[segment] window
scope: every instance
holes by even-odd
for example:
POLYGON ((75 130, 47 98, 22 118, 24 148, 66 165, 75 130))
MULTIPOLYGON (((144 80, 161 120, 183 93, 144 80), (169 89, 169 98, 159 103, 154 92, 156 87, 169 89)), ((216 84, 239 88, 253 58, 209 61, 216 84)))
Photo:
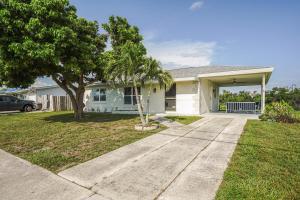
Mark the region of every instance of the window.
POLYGON ((7 102, 11 101, 9 97, 5 96, 0 96, 0 101, 3 102, 7 102))
POLYGON ((104 88, 96 88, 98 89, 94 89, 93 92, 93 101, 97 101, 95 102, 99 101, 101 102, 102 101, 106 101, 106 89, 104 88))
MULTIPOLYGON (((137 104, 136 99, 135 92, 134 88, 130 87, 126 87, 125 89, 124 87, 124 104, 131 104, 133 105, 137 104)), ((138 91, 139 97, 141 97, 140 92, 140 90, 141 92, 140 87, 138 87, 138 91)))
POLYGON ((16 102, 18 99, 15 97, 11 97, 13 96, 9 97, 9 101, 12 102, 16 102))
POLYGON ((168 111, 176 111, 176 83, 171 86, 171 88, 167 91, 165 91, 165 110, 168 111))
POLYGON ((100 88, 100 101, 106 101, 106 89, 102 88, 101 90, 100 88))

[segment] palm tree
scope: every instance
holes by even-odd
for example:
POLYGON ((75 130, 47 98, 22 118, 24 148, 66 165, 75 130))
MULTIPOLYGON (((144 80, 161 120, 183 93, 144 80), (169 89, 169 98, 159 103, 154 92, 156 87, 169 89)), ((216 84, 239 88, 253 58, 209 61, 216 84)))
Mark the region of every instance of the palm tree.
POLYGON ((166 90, 169 90, 171 87, 173 83, 173 79, 169 72, 163 70, 159 62, 151 57, 147 59, 146 58, 145 64, 144 71, 143 75, 142 80, 143 85, 147 83, 149 85, 147 97, 147 105, 146 124, 150 123, 149 122, 149 113, 150 97, 152 90, 153 84, 156 84, 157 82, 160 87, 160 88, 165 87, 166 90))
POLYGON ((146 122, 143 114, 143 110, 140 98, 140 95, 138 91, 138 87, 141 83, 141 78, 144 74, 144 64, 146 59, 145 54, 146 56, 146 50, 144 46, 140 43, 134 43, 128 40, 118 51, 107 53, 109 62, 105 70, 106 78, 118 84, 121 84, 125 86, 133 85, 139 114, 141 120, 142 126, 146 126, 146 122))

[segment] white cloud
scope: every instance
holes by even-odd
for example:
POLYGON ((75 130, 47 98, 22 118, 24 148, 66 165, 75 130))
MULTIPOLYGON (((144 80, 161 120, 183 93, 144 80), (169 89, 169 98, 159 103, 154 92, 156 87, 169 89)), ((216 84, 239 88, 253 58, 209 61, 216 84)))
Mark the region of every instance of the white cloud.
POLYGON ((174 40, 176 41, 156 42, 146 42, 145 45, 147 48, 149 55, 155 58, 161 62, 164 67, 169 69, 183 67, 194 67, 207 65, 211 64, 213 54, 216 47, 216 42, 211 42, 189 41, 184 41, 174 40))
POLYGON ((195 2, 191 5, 189 9, 193 11, 199 10, 201 7, 202 9, 202 7, 204 3, 203 1, 198 1, 196 2, 195 2))
MULTIPOLYGON (((144 43, 147 49, 148 55, 153 57, 162 63, 163 67, 166 69, 170 69, 184 67, 197 67, 201 66, 210 65, 212 61, 215 50, 220 47, 218 47, 216 42, 206 42, 187 40, 175 40, 158 42, 150 39, 154 37, 150 37, 144 43)), ((56 83, 49 77, 45 77, 43 78, 38 78, 33 86, 42 86, 53 85, 56 83)))
POLYGON ((149 41, 155 39, 157 35, 156 31, 152 30, 146 30, 148 31, 143 31, 142 33, 144 41, 149 41))

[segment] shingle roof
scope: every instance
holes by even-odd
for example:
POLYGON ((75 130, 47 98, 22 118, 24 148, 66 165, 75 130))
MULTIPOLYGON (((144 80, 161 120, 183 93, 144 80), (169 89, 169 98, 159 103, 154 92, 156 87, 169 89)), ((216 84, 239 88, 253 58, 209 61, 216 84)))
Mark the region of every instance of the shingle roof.
POLYGON ((219 72, 236 71, 241 70, 245 70, 256 69, 265 68, 267 67, 249 66, 200 66, 202 67, 197 67, 179 68, 178 69, 166 70, 171 74, 173 78, 178 78, 195 77, 200 74, 214 73, 219 72))

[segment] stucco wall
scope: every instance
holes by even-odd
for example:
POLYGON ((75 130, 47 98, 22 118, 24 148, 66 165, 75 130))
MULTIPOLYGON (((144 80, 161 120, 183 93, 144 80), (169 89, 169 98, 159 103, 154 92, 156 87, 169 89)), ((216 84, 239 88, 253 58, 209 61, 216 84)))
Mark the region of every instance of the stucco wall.
POLYGON ((215 84, 213 82, 212 87, 213 92, 212 95, 212 111, 216 112, 217 111, 219 110, 219 87, 215 84))
MULTIPOLYGON (((92 93, 93 89, 101 88, 105 88, 105 86, 94 86, 87 88, 84 97, 84 102, 86 106, 85 109, 86 111, 103 112, 114 112, 118 111, 123 112, 128 111, 128 113, 132 113, 129 111, 137 111, 137 105, 132 105, 124 104, 124 88, 106 88, 106 101, 101 102, 97 101, 93 101, 92 93)), ((157 85, 154 85, 151 91, 149 109, 150 113, 159 113, 164 112, 164 89, 160 89, 157 85), (156 93, 153 92, 153 88, 156 88, 156 93)), ((146 105, 149 87, 141 88, 142 99, 142 103, 144 107, 144 111, 146 111, 147 107, 146 105)))
POLYGON ((145 112, 147 108, 147 103, 148 93, 151 88, 151 91, 149 105, 149 109, 150 113, 164 113, 165 109, 165 89, 160 87, 157 83, 150 88, 149 85, 142 89, 143 100, 143 104, 145 107, 145 112), (155 89, 155 93, 154 91, 155 89))
MULTIPOLYGON (((86 89, 84 101, 86 105, 85 110, 87 111, 102 112, 115 112, 118 110, 124 113, 133 113, 130 111, 136 111, 137 109, 136 105, 128 105, 124 104, 124 88, 106 88, 106 100, 105 102, 97 102, 93 101, 92 90, 98 88, 105 88, 100 86, 94 86, 86 89)), ((184 115, 195 115, 199 114, 199 108, 200 104, 199 99, 198 81, 188 81, 184 82, 176 82, 176 113, 184 115)), ((158 85, 154 85, 151 90, 150 101, 150 105, 149 107, 150 113, 165 113, 165 92, 164 88, 160 88, 158 85), (157 90, 154 94, 154 87, 157 90)), ((205 80, 201 80, 201 86, 200 90, 201 94, 201 113, 209 112, 212 110, 213 92, 213 85, 211 81, 205 80)), ((148 110, 147 109, 147 99, 149 90, 149 86, 145 86, 147 87, 141 89, 142 97, 142 103, 144 107, 144 111, 148 110)), ((214 104, 216 104, 216 100, 214 100, 214 104)))
MULTIPOLYGON (((199 114, 199 109, 201 114, 206 112, 217 111, 218 107, 218 87, 210 81, 206 79, 202 79, 200 83, 200 91, 198 88, 198 81, 176 82, 176 113, 186 115, 195 115, 199 114), (213 88, 215 88, 216 94, 216 98, 214 97, 213 88), (199 100, 199 91, 200 93, 201 103, 199 100)), ((85 95, 84 94, 85 111, 104 112, 110 112, 118 110, 124 113, 137 110, 137 105, 132 105, 124 104, 124 88, 113 88, 105 86, 93 86, 86 88, 85 95), (93 101, 92 90, 98 88, 106 88, 106 102, 93 101)), ((149 109, 150 113, 165 113, 165 89, 160 87, 156 84, 152 86, 151 91, 149 109)), ((65 96, 66 94, 64 90, 58 87, 57 88, 37 89, 36 92, 36 97, 44 95, 65 96)), ((144 88, 141 88, 142 99, 142 103, 144 107, 144 111, 147 112, 147 101, 149 89, 149 85, 144 88)), ((26 97, 36 101, 34 96, 30 97, 26 97)))
POLYGON ((212 111, 212 94, 213 86, 212 82, 206 79, 202 79, 200 80, 201 86, 201 91, 200 89, 201 95, 200 93, 201 98, 200 109, 200 114, 205 113, 212 111))
POLYGON ((189 81, 187 82, 177 82, 176 85, 176 113, 181 114, 199 114, 199 102, 198 85, 197 81, 189 81))
POLYGON ((101 88, 105 88, 106 87, 95 86, 87 89, 86 88, 85 96, 85 100, 84 100, 86 107, 86 111, 95 112, 111 112, 114 110, 135 110, 135 106, 127 105, 124 104, 123 95, 123 88, 116 89, 112 88, 106 88, 106 101, 101 102, 93 100, 93 89, 101 88))

